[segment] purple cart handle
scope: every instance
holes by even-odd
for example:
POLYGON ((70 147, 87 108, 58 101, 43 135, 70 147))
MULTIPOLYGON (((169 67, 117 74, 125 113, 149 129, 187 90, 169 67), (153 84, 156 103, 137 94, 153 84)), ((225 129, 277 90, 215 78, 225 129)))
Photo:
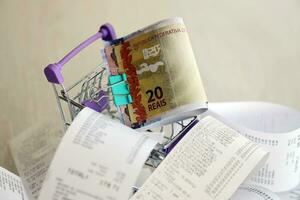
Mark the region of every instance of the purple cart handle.
POLYGON ((85 48, 100 38, 101 38, 105 41, 110 41, 116 39, 116 35, 114 29, 112 25, 108 23, 107 23, 103 25, 102 25, 97 33, 93 35, 87 39, 75 48, 70 52, 62 59, 57 63, 51 64, 50 64, 44 69, 44 73, 48 81, 52 83, 58 84, 62 84, 64 81, 61 71, 63 66, 70 60, 85 48))

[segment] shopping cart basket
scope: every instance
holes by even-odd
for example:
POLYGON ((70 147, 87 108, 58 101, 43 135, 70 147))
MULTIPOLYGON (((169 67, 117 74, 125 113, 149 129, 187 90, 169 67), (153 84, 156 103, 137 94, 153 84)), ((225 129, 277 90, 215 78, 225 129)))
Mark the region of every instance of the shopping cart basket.
MULTIPOLYGON (((65 88, 63 76, 61 72, 64 65, 85 48, 100 38, 105 41, 111 41, 116 39, 116 35, 113 27, 108 23, 101 26, 98 32, 87 39, 75 48, 62 59, 58 62, 54 64, 50 64, 45 68, 44 72, 47 79, 52 84, 61 116, 66 130, 75 117, 84 107, 88 107, 99 112, 109 115, 113 118, 119 118, 118 107, 114 106, 111 90, 111 85, 108 85, 108 69, 107 71, 105 62, 99 65, 91 72, 82 77, 80 80, 65 88)), ((154 131, 164 132, 164 141, 157 145, 147 160, 146 165, 153 167, 157 167, 164 158, 197 121, 196 117, 182 121, 176 122, 158 128, 154 131)))

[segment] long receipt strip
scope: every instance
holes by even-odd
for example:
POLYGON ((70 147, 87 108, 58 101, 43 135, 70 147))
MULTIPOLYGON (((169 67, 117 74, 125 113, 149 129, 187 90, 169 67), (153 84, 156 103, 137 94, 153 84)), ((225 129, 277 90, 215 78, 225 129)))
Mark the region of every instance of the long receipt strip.
POLYGON ((260 133, 253 131, 249 131, 246 135, 249 139, 253 140, 258 140, 260 144, 262 144, 264 149, 271 152, 269 159, 266 163, 249 181, 250 184, 254 184, 262 186, 267 188, 275 192, 280 192, 287 191, 295 187, 299 184, 299 176, 300 172, 299 167, 300 151, 299 153, 300 141, 300 132, 298 131, 290 132, 289 134, 279 135, 273 135, 260 133))
POLYGON ((29 199, 26 194, 25 190, 19 177, 5 169, 0 167, 0 199, 3 200, 29 200, 29 199))
POLYGON ((263 162, 267 158, 267 153, 256 144, 244 137, 234 130, 212 117, 208 116, 196 124, 191 130, 177 145, 147 180, 141 188, 130 200, 149 200, 153 199, 166 200, 174 200, 178 199, 183 200, 196 200, 200 199, 211 200, 224 200, 229 199, 242 182, 249 176, 251 172, 263 162))
POLYGON ((264 188, 252 185, 241 185, 238 189, 230 199, 231 200, 280 200, 280 199, 277 195, 270 191, 264 188))
MULTIPOLYGON (((274 192, 282 192, 290 190, 294 188, 299 184, 300 178, 300 169, 299 165, 300 159, 300 113, 287 107, 267 103, 249 102, 235 102, 231 103, 223 103, 209 104, 209 110, 223 117, 225 121, 232 124, 236 129, 243 133, 246 137, 262 146, 266 150, 270 152, 270 155, 264 166, 251 179, 248 183, 258 185, 266 188, 274 192)), ((292 198, 295 199, 300 199, 299 191, 298 193, 298 198, 292 198)), ((295 193, 289 196, 296 196, 295 193)))
POLYGON ((57 147, 62 137, 62 131, 52 123, 46 122, 42 122, 26 130, 10 141, 10 147, 13 153, 13 157, 25 188, 31 200, 37 199, 45 177, 48 169, 57 147))
POLYGON ((105 116, 94 111, 88 108, 84 108, 77 116, 67 131, 56 153, 49 169, 38 200, 60 200, 64 199, 81 200, 127 200, 133 192, 132 188, 143 166, 151 151, 156 144, 156 142, 133 130, 125 126, 113 121, 105 116))

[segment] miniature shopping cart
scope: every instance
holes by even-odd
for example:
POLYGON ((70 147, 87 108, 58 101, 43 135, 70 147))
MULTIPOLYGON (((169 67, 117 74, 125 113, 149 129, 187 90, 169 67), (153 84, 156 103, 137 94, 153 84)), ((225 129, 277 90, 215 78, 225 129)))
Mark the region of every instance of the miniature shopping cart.
MULTIPOLYGON (((105 41, 111 41, 116 39, 116 35, 113 27, 109 24, 103 24, 97 33, 88 38, 69 53, 61 60, 54 64, 50 64, 45 68, 44 72, 47 79, 52 84, 55 94, 58 106, 65 128, 66 130, 75 117, 84 107, 88 107, 98 112, 100 112, 110 116, 113 118, 119 119, 118 107, 113 102, 113 98, 111 90, 111 85, 108 84, 109 73, 104 62, 96 67, 93 71, 85 75, 81 79, 70 86, 66 87, 64 85, 64 79, 61 72, 64 65, 71 59, 88 46, 100 38, 105 41)), ((180 140, 197 122, 196 117, 186 120, 172 123, 159 128, 154 131, 164 131, 164 141, 157 145, 145 164, 156 168, 165 157, 180 140)))

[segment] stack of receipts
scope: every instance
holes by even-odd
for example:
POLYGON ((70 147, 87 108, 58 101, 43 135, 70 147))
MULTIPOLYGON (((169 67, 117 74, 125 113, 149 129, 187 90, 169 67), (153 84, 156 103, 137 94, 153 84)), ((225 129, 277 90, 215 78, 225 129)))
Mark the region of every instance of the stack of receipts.
POLYGON ((14 139, 9 143, 21 178, 0 167, 0 199, 9 200, 140 200, 229 200, 293 200, 300 199, 298 186, 300 177, 298 165, 299 161, 300 132, 297 128, 300 123, 300 114, 293 110, 271 104, 251 103, 221 103, 219 104, 209 104, 209 111, 204 114, 200 115, 189 131, 171 151, 156 169, 144 165, 146 161, 161 139, 157 135, 153 138, 149 133, 138 132, 88 108, 83 109, 77 116, 63 137, 47 126, 36 127, 14 139), (278 127, 278 123, 285 124, 278 127))

